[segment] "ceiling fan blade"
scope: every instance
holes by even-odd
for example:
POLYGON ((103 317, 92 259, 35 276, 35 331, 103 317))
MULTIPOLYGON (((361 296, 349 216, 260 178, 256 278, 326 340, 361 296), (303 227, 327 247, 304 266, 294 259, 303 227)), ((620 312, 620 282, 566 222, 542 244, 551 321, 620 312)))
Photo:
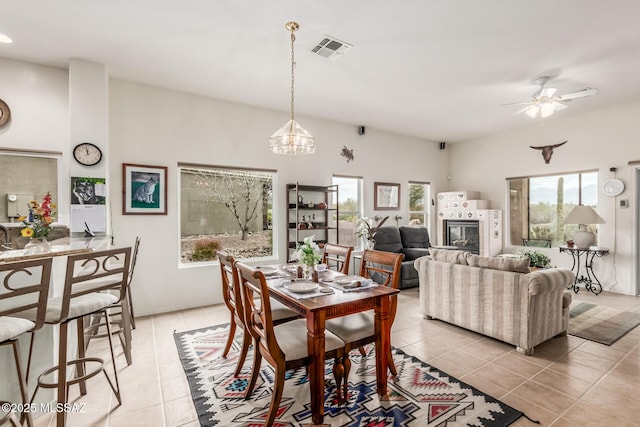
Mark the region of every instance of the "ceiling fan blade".
POLYGON ((508 103, 502 104, 503 106, 516 105, 529 105, 533 103, 530 101, 526 101, 528 102, 520 102, 508 103))
POLYGON ((513 114, 514 116, 517 115, 521 114, 525 112, 531 108, 530 106, 526 106, 526 107, 520 109, 514 113, 513 114))
POLYGON ((553 103, 554 111, 559 111, 563 110, 567 108, 567 105, 563 104, 560 102, 554 101, 553 103))
POLYGON ((558 100, 565 101, 574 99, 584 97, 595 95, 599 93, 597 89, 591 88, 585 88, 585 89, 578 91, 562 95, 557 98, 558 100))
POLYGON ((553 96, 557 90, 556 88, 548 88, 546 87, 541 89, 539 97, 545 97, 549 98, 553 96))

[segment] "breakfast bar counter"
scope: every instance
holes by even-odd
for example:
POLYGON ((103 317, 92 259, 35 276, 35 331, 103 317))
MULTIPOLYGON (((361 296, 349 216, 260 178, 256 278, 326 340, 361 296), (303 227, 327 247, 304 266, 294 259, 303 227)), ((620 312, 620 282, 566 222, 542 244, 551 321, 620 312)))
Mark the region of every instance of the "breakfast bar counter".
POLYGON ((0 262, 4 262, 21 261, 31 259, 46 257, 54 257, 87 252, 100 249, 105 249, 108 247, 110 236, 101 236, 99 237, 67 237, 55 240, 49 243, 45 246, 34 248, 0 251, 0 262))

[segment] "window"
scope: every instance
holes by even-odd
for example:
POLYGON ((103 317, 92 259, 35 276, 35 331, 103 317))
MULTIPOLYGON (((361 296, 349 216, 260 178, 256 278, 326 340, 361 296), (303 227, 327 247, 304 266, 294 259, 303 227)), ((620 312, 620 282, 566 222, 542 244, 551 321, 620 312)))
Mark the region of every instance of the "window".
MULTIPOLYGON (((573 234, 578 226, 574 224, 564 224, 564 219, 575 206, 581 204, 597 208, 597 199, 598 177, 596 171, 590 171, 561 175, 513 178, 508 179, 510 215, 510 241, 512 245, 523 245, 527 240, 542 241, 550 240, 553 246, 557 246, 572 238, 573 234)), ((595 224, 588 227, 593 227, 595 232, 595 224)))
POLYGON ((274 252, 272 234, 273 223, 272 216, 273 198, 272 189, 274 185, 275 171, 248 169, 235 169, 211 166, 179 165, 180 176, 181 242, 181 261, 185 263, 215 260, 215 250, 219 248, 223 249, 236 258, 252 258, 272 256, 274 252))
POLYGON ((362 217, 362 177, 354 177, 334 176, 332 180, 332 185, 338 185, 338 199, 337 201, 339 220, 338 240, 340 244, 352 246, 358 248, 362 245, 356 234, 358 218, 362 217))
POLYGON ((423 225, 429 228, 429 211, 430 189, 430 183, 416 182, 409 181, 409 225, 423 225))

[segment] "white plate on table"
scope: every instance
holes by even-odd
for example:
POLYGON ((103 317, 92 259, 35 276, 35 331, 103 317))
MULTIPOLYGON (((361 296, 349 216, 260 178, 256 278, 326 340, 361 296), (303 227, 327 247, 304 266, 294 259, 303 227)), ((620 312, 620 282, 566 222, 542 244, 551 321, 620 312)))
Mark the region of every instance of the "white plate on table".
POLYGON ((359 276, 350 275, 347 275, 343 276, 335 277, 334 280, 335 283, 341 285, 346 285, 350 284, 355 281, 362 281, 366 280, 363 277, 359 276))
POLYGON ((317 283, 304 281, 296 281, 294 282, 285 283, 283 286, 290 291, 296 293, 306 293, 311 292, 317 289, 318 285, 317 283))
POLYGON ((258 266, 257 269, 258 271, 262 272, 265 277, 276 275, 279 271, 280 270, 276 267, 264 266, 258 266))

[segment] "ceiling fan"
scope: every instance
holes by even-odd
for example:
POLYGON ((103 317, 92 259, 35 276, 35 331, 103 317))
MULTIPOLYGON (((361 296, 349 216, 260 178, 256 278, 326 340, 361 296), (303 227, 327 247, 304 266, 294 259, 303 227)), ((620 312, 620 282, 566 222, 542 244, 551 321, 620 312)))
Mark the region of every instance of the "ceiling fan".
POLYGON ((525 112, 530 117, 535 118, 539 115, 544 118, 550 116, 556 111, 562 110, 568 107, 563 102, 598 94, 598 90, 590 87, 574 92, 569 93, 562 95, 556 95, 557 89, 545 86, 550 77, 545 76, 537 78, 535 83, 541 86, 539 90, 533 93, 530 101, 506 104, 503 105, 527 105, 514 114, 525 112))

